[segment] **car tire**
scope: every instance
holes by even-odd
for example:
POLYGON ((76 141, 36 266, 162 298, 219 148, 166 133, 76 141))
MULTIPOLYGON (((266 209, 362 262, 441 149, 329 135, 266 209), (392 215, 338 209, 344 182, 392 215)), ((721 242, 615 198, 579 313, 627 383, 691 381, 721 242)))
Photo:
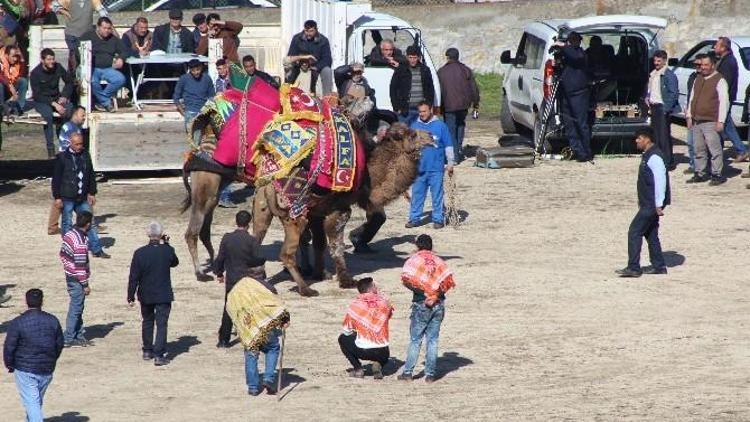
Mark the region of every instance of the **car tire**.
POLYGON ((503 95, 500 113, 500 121, 502 130, 504 135, 514 134, 518 133, 517 123, 514 121, 509 107, 509 103, 507 97, 503 91, 503 95))

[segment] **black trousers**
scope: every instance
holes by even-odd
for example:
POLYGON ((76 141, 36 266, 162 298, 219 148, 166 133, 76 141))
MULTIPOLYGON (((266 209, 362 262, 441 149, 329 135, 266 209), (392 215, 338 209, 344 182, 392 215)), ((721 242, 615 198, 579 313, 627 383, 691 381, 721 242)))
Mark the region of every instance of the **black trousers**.
POLYGON ((637 271, 641 271, 640 262, 640 256, 643 238, 645 237, 648 245, 650 259, 652 266, 656 269, 664 269, 666 267, 658 234, 659 224, 659 218, 654 209, 639 209, 638 213, 634 217, 630 225, 628 233, 628 268, 637 271))
POLYGON ((562 107, 562 118, 565 130, 566 137, 568 138, 570 147, 575 154, 577 158, 584 158, 588 159, 592 157, 592 153, 590 145, 591 139, 591 129, 589 125, 589 109, 590 95, 587 89, 573 95, 569 95, 563 92, 561 97, 562 107))
POLYGON ((234 285, 234 283, 228 284, 226 286, 225 298, 223 312, 218 338, 220 342, 228 343, 230 340, 233 324, 231 319, 227 312, 226 307, 228 295, 232 289, 234 285))
POLYGON ((664 155, 666 165, 668 169, 673 165, 673 144, 671 136, 671 131, 669 117, 665 112, 663 104, 651 104, 651 127, 655 135, 654 143, 657 145, 664 155))
POLYGON ((143 352, 152 352, 157 356, 163 356, 165 353, 167 336, 168 322, 171 309, 171 303, 155 304, 145 304, 141 303, 142 327, 143 352), (156 335, 154 339, 154 325, 156 325, 156 335))
POLYGON ((361 360, 371 361, 380 363, 382 367, 387 363, 390 356, 389 346, 380 348, 368 349, 362 349, 356 346, 355 341, 357 337, 356 334, 350 335, 341 334, 338 339, 341 350, 354 369, 358 369, 362 368, 361 360))

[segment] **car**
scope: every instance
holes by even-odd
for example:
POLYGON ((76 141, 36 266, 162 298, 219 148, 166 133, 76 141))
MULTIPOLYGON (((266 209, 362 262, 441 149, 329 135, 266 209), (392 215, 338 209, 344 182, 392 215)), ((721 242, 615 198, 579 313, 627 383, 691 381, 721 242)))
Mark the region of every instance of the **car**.
MULTIPOLYGON (((738 82, 737 99, 733 102, 733 106, 731 110, 733 122, 739 127, 748 125, 741 123, 742 112, 745 99, 745 90, 750 83, 750 37, 744 36, 739 36, 735 37, 730 37, 731 41, 731 48, 738 63, 738 82)), ((718 39, 706 39, 699 42, 690 49, 680 59, 674 58, 669 60, 669 64, 676 75, 678 79, 679 95, 679 103, 683 112, 676 113, 674 117, 684 121, 684 113, 687 108, 687 82, 694 69, 693 63, 697 55, 703 53, 707 53, 713 50, 713 46, 718 39)))
POLYGON ((504 133, 514 133, 524 129, 533 130, 535 143, 544 142, 554 138, 564 139, 564 130, 560 116, 559 98, 552 99, 555 80, 555 60, 550 50, 557 39, 566 39, 570 32, 575 31, 582 35, 583 40, 581 46, 585 49, 589 47, 592 37, 596 36, 604 42, 599 57, 606 56, 608 60, 589 61, 590 68, 600 65, 595 73, 592 98, 596 101, 594 121, 591 134, 595 137, 615 137, 632 136, 637 129, 647 124, 648 119, 643 99, 647 86, 651 67, 650 58, 655 50, 659 49, 657 34, 667 26, 667 20, 656 17, 629 15, 602 15, 565 20, 559 19, 533 22, 525 25, 514 57, 509 49, 502 53, 500 62, 505 65, 502 89, 501 124, 504 133), (543 141, 540 133, 542 126, 542 111, 548 104, 552 107, 543 141))

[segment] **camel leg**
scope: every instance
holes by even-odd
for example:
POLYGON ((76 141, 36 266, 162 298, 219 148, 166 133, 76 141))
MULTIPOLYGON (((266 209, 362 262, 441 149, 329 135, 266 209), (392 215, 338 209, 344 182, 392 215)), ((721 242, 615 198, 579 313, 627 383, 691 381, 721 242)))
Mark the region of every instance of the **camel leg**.
POLYGON ((202 243, 207 250, 209 255, 209 262, 210 270, 213 270, 213 266, 215 253, 211 240, 211 226, 213 218, 214 211, 213 209, 204 217, 204 222, 199 234, 199 237, 202 243))
POLYGON ((253 197, 252 213, 253 225, 253 235, 257 240, 259 245, 261 245, 273 219, 273 214, 268 204, 268 200, 263 189, 257 189, 253 197))
POLYGON ((326 278, 325 269, 325 262, 324 255, 327 244, 324 228, 324 219, 320 217, 310 217, 309 227, 312 234, 314 257, 314 267, 312 279, 315 280, 323 280, 326 278))
POLYGON ((348 272, 346 265, 344 251, 345 247, 344 240, 344 235, 345 227, 351 215, 351 209, 344 211, 335 211, 327 216, 324 223, 324 228, 328 241, 329 251, 336 267, 336 277, 341 288, 349 288, 354 287, 354 280, 348 272))
POLYGON ((204 221, 204 215, 194 203, 191 210, 189 224, 184 236, 192 260, 196 277, 200 281, 207 281, 205 279, 206 275, 202 272, 198 260, 197 244, 198 236, 204 221))
POLYGON ((296 254, 299 244, 300 237, 307 224, 307 220, 302 216, 295 220, 286 217, 282 221, 284 227, 285 237, 280 256, 281 262, 287 269, 298 286, 299 293, 303 296, 316 296, 318 292, 310 288, 304 280, 296 264, 296 254))

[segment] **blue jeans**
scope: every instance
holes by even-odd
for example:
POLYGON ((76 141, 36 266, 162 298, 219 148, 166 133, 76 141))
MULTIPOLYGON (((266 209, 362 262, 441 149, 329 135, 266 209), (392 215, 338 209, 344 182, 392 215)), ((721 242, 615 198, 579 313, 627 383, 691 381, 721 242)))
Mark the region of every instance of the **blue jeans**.
POLYGON ((688 129, 686 142, 688 151, 689 161, 689 168, 695 170, 695 150, 692 130, 688 129))
POLYGON ((746 153, 748 149, 741 140, 736 128, 733 122, 731 115, 731 106, 725 121, 724 130, 721 134, 723 139, 728 138, 731 142, 737 154, 742 154, 746 153))
POLYGON ((443 203, 443 171, 431 171, 419 173, 412 187, 412 197, 409 218, 409 222, 417 224, 420 220, 428 188, 430 190, 432 202, 432 222, 444 224, 443 203))
POLYGON ((454 153, 456 157, 456 162, 461 162, 464 158, 462 147, 465 133, 466 121, 468 110, 458 110, 460 111, 446 112, 444 118, 446 124, 452 137, 454 153))
POLYGON ((265 369, 263 375, 263 384, 273 385, 275 381, 276 364, 279 356, 280 350, 279 336, 281 336, 281 329, 275 329, 269 334, 267 342, 259 351, 245 350, 245 361, 246 383, 248 387, 248 391, 254 393, 260 391, 260 377, 258 371, 258 358, 261 351, 265 354, 265 369))
POLYGON ((70 297, 70 301, 66 321, 66 328, 64 332, 64 342, 69 343, 75 340, 85 340, 82 315, 85 303, 85 296, 83 287, 79 281, 74 277, 66 275, 67 290, 70 297))
MULTIPOLYGON (((61 219, 61 233, 63 237, 72 227, 72 214, 75 210, 76 214, 86 211, 93 213, 93 210, 87 201, 78 202, 74 200, 63 199, 63 207, 61 219)), ((98 253, 102 251, 102 248, 96 227, 92 224, 87 234, 88 235, 89 249, 92 253, 98 253)))
POLYGON ((419 116, 418 108, 414 107, 410 107, 407 112, 403 114, 399 113, 398 116, 399 122, 409 125, 416 121, 419 116))
MULTIPOLYGON (((45 121, 44 129, 47 151, 54 153, 57 151, 54 141, 56 137, 56 129, 54 119, 54 110, 50 104, 36 101, 33 103, 34 107, 45 121)), ((65 116, 61 116, 64 121, 71 113, 73 109, 72 103, 69 100, 64 107, 65 109, 65 116)))
POLYGON ((43 375, 26 372, 15 369, 14 374, 15 382, 23 405, 26 411, 26 421, 31 422, 43 422, 43 402, 44 396, 53 376, 52 374, 47 374, 43 375))
MULTIPOLYGON (((16 102, 21 110, 23 110, 26 104, 26 96, 28 89, 28 79, 24 78, 19 78, 15 85, 18 95, 16 102)), ((8 100, 10 96, 8 92, 6 100, 8 100)))
POLYGON ((434 377, 436 373, 437 351, 440 328, 442 322, 444 318, 445 311, 443 303, 439 303, 430 308, 425 305, 424 302, 412 303, 411 321, 410 326, 410 344, 408 349, 406 361, 404 365, 403 374, 411 375, 417 362, 423 337, 426 337, 425 367, 424 372, 426 376, 434 377))
POLYGON ((92 73, 91 86, 91 90, 95 98, 97 104, 104 106, 110 106, 112 103, 112 98, 115 93, 125 85, 125 76, 119 70, 109 67, 111 68, 94 68, 92 73), (103 89, 101 83, 102 80, 107 81, 107 84, 103 89))
MULTIPOLYGON (((185 127, 186 133, 189 133, 191 123, 193 119, 199 115, 199 111, 192 111, 184 110, 184 117, 185 127)), ((192 137, 193 143, 196 148, 200 146, 201 136, 201 130, 197 129, 192 132, 192 137)))

